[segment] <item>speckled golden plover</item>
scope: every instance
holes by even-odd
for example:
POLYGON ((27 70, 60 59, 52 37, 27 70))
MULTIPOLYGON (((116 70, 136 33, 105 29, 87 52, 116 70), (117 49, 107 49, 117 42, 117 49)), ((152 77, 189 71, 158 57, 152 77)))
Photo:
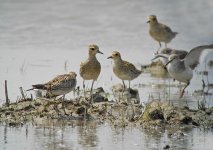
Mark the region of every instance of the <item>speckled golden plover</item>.
POLYGON ((90 92, 91 97, 92 96, 93 86, 94 83, 97 79, 101 71, 101 65, 97 59, 96 56, 97 53, 103 54, 100 50, 99 52, 99 47, 97 45, 93 44, 94 45, 89 45, 89 54, 88 59, 80 64, 80 75, 83 79, 83 83, 84 95, 86 98, 85 89, 85 80, 92 80, 92 84, 90 92))
POLYGON ((149 29, 149 33, 151 37, 155 40, 159 42, 160 48, 161 46, 161 42, 164 42, 165 43, 165 47, 167 47, 167 43, 168 43, 178 34, 177 32, 173 32, 171 29, 171 28, 164 24, 158 22, 157 17, 154 15, 150 15, 148 20, 147 23, 149 23, 150 28, 149 29))
POLYGON ((67 74, 59 75, 54 78, 48 82, 43 84, 38 84, 32 85, 33 88, 26 91, 37 89, 41 90, 45 90, 47 92, 47 96, 50 97, 56 97, 62 95, 64 100, 65 94, 66 94, 74 90, 76 90, 75 89, 77 82, 76 78, 77 74, 74 72, 70 72, 67 74))
POLYGON ((120 53, 117 51, 113 51, 111 56, 107 58, 109 59, 113 59, 113 71, 116 76, 122 80, 124 87, 125 90, 125 85, 124 80, 128 80, 129 84, 129 90, 130 88, 130 81, 138 77, 142 72, 141 70, 136 69, 136 67, 131 63, 124 60, 122 60, 120 53))

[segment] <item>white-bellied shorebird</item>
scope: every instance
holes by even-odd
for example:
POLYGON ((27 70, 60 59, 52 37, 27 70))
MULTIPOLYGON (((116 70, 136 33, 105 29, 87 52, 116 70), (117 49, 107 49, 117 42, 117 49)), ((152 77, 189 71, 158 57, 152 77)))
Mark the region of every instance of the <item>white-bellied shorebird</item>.
POLYGON ((209 45, 204 45, 196 47, 190 50, 188 54, 186 55, 184 59, 179 59, 179 57, 177 54, 173 54, 168 57, 164 55, 157 55, 154 59, 161 57, 168 58, 169 60, 165 66, 167 69, 172 78, 181 82, 187 83, 186 84, 186 85, 183 89, 180 95, 180 99, 182 97, 186 88, 190 83, 191 78, 192 80, 193 75, 193 71, 195 67, 199 64, 199 60, 202 52, 206 49, 213 49, 213 44, 209 45))
POLYGON ((85 89, 85 80, 92 80, 92 84, 90 92, 91 97, 92 95, 93 89, 93 85, 94 83, 97 79, 101 71, 101 65, 97 59, 96 56, 97 53, 103 54, 100 50, 99 52, 99 48, 98 46, 93 44, 94 45, 89 45, 89 55, 88 59, 80 64, 80 75, 83 79, 83 86, 84 92, 84 96, 86 96, 85 89))
POLYGON ((77 82, 76 78, 77 74, 74 72, 70 72, 67 74, 59 75, 54 78, 48 82, 43 84, 36 84, 31 86, 34 87, 26 91, 37 89, 42 90, 48 91, 47 92, 47 96, 50 97, 56 97, 62 95, 64 100, 66 94, 74 90, 76 90, 75 89, 77 82))
POLYGON ((133 64, 124 60, 122 60, 120 53, 117 51, 113 51, 111 56, 107 58, 109 59, 113 59, 113 71, 116 76, 122 80, 124 87, 125 90, 125 85, 124 80, 128 80, 129 84, 129 90, 130 88, 130 81, 138 77, 142 72, 142 71, 137 69, 133 64))
POLYGON ((157 17, 154 15, 150 15, 148 20, 147 23, 149 23, 150 28, 149 29, 149 33, 152 38, 157 41, 158 41, 160 46, 158 50, 161 48, 161 42, 164 42, 165 43, 165 47, 167 47, 167 43, 168 43, 178 34, 177 32, 173 32, 170 27, 164 24, 158 22, 157 17))

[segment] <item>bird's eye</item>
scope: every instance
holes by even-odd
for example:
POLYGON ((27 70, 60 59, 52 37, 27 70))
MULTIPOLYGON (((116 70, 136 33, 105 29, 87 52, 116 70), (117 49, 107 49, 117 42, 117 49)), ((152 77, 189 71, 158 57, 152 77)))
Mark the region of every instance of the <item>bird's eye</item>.
POLYGON ((91 50, 95 50, 95 48, 91 48, 91 50))
POLYGON ((118 56, 117 52, 115 55, 116 56, 118 56))

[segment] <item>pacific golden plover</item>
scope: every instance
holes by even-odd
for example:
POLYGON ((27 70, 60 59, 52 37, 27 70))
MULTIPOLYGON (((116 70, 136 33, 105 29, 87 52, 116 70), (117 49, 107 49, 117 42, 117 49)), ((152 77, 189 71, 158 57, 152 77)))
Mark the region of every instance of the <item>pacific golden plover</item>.
MULTIPOLYGON (((150 15, 148 20, 147 23, 149 23, 150 28, 149 29, 149 33, 151 37, 155 40, 159 42, 160 48, 161 46, 161 42, 164 42, 165 43, 165 47, 167 47, 167 43, 168 43, 179 33, 175 32, 174 32, 166 25, 158 22, 157 17, 154 15, 150 15)), ((159 47, 158 51, 160 49, 159 47)))
POLYGON ((84 96, 86 96, 85 91, 85 80, 93 80, 92 83, 91 89, 90 92, 91 97, 92 95, 93 85, 94 83, 97 79, 101 71, 101 66, 99 62, 96 57, 97 52, 98 53, 103 54, 100 50, 99 52, 99 48, 98 46, 93 44, 94 45, 89 45, 89 55, 88 59, 80 64, 80 75, 83 79, 84 96))
POLYGON ((129 89, 130 87, 130 81, 138 77, 142 72, 141 70, 136 69, 136 67, 131 63, 124 60, 122 60, 120 53, 116 51, 113 51, 111 56, 107 58, 109 59, 113 59, 113 71, 116 76, 122 80, 124 87, 125 90, 125 85, 124 80, 128 80, 129 84, 129 89))

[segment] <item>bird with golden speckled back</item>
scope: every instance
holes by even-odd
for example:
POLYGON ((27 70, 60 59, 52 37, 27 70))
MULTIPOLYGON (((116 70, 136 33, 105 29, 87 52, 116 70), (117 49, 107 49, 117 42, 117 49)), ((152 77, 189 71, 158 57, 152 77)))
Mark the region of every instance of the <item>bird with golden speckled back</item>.
POLYGON ((81 63, 80 66, 80 75, 83 79, 83 83, 84 95, 86 98, 85 85, 85 80, 92 80, 91 90, 90 91, 90 95, 92 96, 93 89, 93 85, 94 83, 97 79, 101 71, 101 65, 99 61, 97 60, 96 55, 98 53, 103 54, 99 49, 99 47, 97 45, 93 44, 91 45, 89 45, 88 56, 87 60, 81 63))
MULTIPOLYGON (((154 15, 150 15, 148 20, 147 23, 149 23, 149 33, 152 38, 157 41, 158 41, 160 46, 158 50, 161 48, 161 42, 164 42, 165 43, 165 47, 167 47, 167 43, 171 42, 172 39, 175 38, 178 33, 179 32, 173 32, 170 27, 164 24, 158 22, 157 17, 154 15)), ((158 51, 157 52, 158 54, 158 51)))
POLYGON ((122 80, 124 87, 124 91, 125 89, 125 85, 124 80, 128 80, 129 84, 129 90, 130 88, 130 81, 138 77, 142 72, 143 71, 139 70, 131 63, 122 59, 120 53, 117 51, 113 51, 111 56, 107 58, 109 59, 113 59, 113 71, 116 76, 122 80))
POLYGON ((43 84, 36 84, 31 86, 34 87, 26 91, 28 91, 36 89, 43 90, 47 91, 47 96, 50 97, 56 97, 62 95, 63 95, 63 99, 65 98, 65 94, 70 93, 68 92, 74 91, 77 83, 76 76, 78 75, 74 72, 70 72, 67 74, 59 75, 54 78, 48 82, 43 84))

